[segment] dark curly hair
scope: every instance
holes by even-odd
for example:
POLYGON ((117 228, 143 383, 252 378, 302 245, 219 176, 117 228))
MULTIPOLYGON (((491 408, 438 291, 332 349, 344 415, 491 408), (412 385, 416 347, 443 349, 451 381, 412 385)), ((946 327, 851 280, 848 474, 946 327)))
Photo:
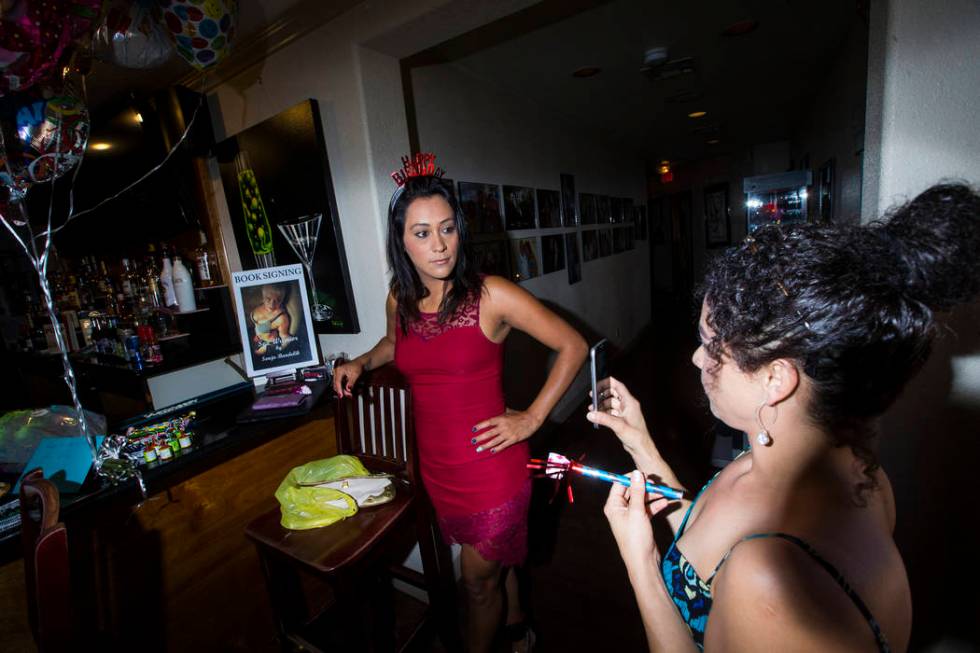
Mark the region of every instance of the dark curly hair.
POLYGON ((392 273, 390 289, 396 301, 401 331, 406 334, 410 324, 420 319, 419 303, 428 293, 404 247, 404 236, 406 213, 409 206, 417 198, 441 197, 447 201, 452 209, 459 243, 455 266, 451 276, 452 286, 443 298, 439 310, 438 320, 444 323, 454 316, 466 300, 482 289, 482 281, 475 267, 469 247, 466 223, 457 199, 444 180, 430 176, 412 178, 393 195, 388 214, 388 230, 386 247, 388 263, 392 273))
POLYGON ((705 348, 714 362, 728 354, 742 371, 751 372, 778 358, 794 359, 813 385, 810 418, 831 436, 835 446, 849 446, 862 462, 868 479, 857 488, 860 493, 875 486, 873 473, 878 469, 872 421, 889 407, 928 357, 936 332, 933 311, 947 309, 974 296, 980 289, 980 195, 964 184, 941 184, 930 188, 905 205, 892 209, 884 220, 861 226, 808 225, 794 228, 767 226, 754 231, 743 243, 728 250, 707 274, 701 293, 708 308, 707 322, 715 334, 705 348))

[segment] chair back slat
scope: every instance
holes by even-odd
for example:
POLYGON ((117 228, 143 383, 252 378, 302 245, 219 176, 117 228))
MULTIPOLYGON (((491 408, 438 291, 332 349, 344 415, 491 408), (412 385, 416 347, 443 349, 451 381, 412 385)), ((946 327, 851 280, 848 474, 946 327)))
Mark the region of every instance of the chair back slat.
POLYGON ((383 471, 391 473, 405 473, 411 480, 415 478, 413 449, 414 445, 414 432, 410 418, 410 391, 406 380, 391 364, 363 374, 352 391, 352 397, 338 397, 335 413, 337 427, 339 452, 358 455, 372 471, 383 471))

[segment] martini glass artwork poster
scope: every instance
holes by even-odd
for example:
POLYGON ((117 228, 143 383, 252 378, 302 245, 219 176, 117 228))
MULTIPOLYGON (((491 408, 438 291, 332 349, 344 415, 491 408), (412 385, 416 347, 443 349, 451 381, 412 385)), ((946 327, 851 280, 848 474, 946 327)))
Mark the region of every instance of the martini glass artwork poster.
POLYGON ((319 302, 312 268, 323 214, 316 214, 301 217, 290 221, 282 222, 277 225, 285 238, 303 264, 310 282, 312 318, 316 321, 327 321, 333 317, 333 310, 328 306, 319 302))

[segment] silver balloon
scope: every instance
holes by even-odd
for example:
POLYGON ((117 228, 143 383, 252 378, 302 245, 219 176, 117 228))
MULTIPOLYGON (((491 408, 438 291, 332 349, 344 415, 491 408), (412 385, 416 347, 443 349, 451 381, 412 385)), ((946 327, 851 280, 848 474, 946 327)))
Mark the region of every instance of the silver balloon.
POLYGON ((99 57, 103 59, 124 67, 134 69, 147 69, 156 67, 166 62, 174 54, 174 48, 160 17, 159 5, 151 0, 135 0, 131 3, 116 0, 110 7, 103 22, 94 33, 94 43, 99 57))

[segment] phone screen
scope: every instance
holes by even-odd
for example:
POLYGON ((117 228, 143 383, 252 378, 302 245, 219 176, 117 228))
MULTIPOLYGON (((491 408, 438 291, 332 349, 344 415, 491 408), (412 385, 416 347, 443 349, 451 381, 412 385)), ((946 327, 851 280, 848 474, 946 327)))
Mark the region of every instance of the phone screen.
MULTIPOLYGON (((600 401, 599 398, 599 383, 608 377, 607 360, 608 341, 603 339, 590 349, 590 369, 592 398, 591 402, 595 409, 599 410, 600 401)), ((592 423, 595 429, 599 428, 598 423, 592 423)))

